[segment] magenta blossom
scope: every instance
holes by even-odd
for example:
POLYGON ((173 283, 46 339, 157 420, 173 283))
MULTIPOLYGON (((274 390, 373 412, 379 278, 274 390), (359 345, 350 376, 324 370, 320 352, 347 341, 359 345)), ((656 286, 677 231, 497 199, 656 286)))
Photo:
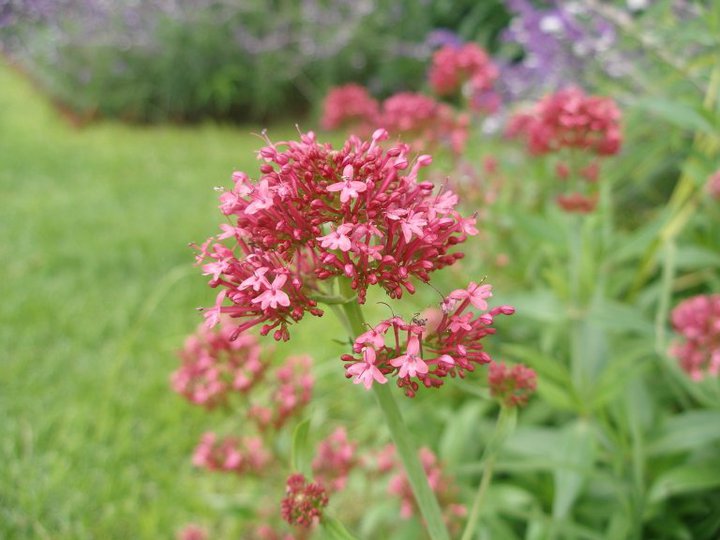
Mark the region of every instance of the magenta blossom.
POLYGON ((720 374, 720 294, 700 295, 689 298, 680 303, 672 312, 672 323, 674 328, 684 339, 673 344, 670 350, 670 354, 678 359, 682 368, 693 380, 700 381, 708 375, 716 377, 720 374))
POLYGON ((408 323, 398 316, 385 320, 356 338, 353 347, 353 354, 343 355, 342 359, 346 364, 346 376, 353 379, 356 384, 362 383, 368 389, 375 383, 384 384, 389 376, 396 377, 398 386, 404 389, 406 396, 413 397, 421 385, 428 388, 441 386, 448 375, 463 377, 467 371, 474 371, 476 365, 490 363, 490 357, 483 349, 482 338, 495 332, 492 326, 495 316, 502 314, 508 315, 514 313, 514 308, 507 306, 496 307, 478 315, 466 309, 471 305, 482 311, 488 308, 485 298, 491 297, 491 286, 472 283, 467 289, 453 292, 458 299, 448 298, 443 301, 443 308, 429 324, 427 320, 414 320, 408 323))
POLYGON ((299 141, 271 143, 259 151, 261 179, 253 183, 245 173, 233 173, 234 189, 221 194, 220 207, 231 223, 222 225, 220 234, 199 246, 198 262, 210 279, 210 286, 220 289, 214 306, 205 310, 208 326, 216 325, 222 313, 237 321, 236 335, 259 324, 262 336, 272 332, 276 340, 289 340, 289 326, 307 315, 322 316, 316 300, 325 294, 324 280, 343 276, 357 293, 357 302, 364 303, 368 286, 381 286, 392 299, 416 291, 412 280, 429 281, 430 273, 457 262, 464 254, 452 250, 470 235, 477 234, 474 216, 464 217, 457 210, 458 197, 446 189, 436 193, 432 183, 419 180, 420 171, 433 161, 427 154, 411 159, 408 145, 398 144, 386 150, 379 144, 389 137, 385 130, 378 128, 368 142, 352 136, 340 150, 318 143, 313 133, 302 134, 299 141))

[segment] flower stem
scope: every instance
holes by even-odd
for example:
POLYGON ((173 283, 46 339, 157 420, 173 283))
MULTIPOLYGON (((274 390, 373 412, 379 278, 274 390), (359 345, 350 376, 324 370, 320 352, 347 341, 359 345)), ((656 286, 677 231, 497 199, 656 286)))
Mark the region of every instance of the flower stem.
MULTIPOLYGON (((374 384, 373 389, 377 400, 383 413, 397 452, 404 466, 410 485, 423 518, 429 535, 432 540, 449 540, 449 534, 442 516, 442 513, 436 498, 429 484, 410 433, 403 420, 401 412, 394 398, 389 384, 374 384)), ((343 309, 352 329, 354 334, 351 339, 364 332, 364 320, 358 304, 354 301, 343 304, 343 309)))
POLYGON ((479 518, 482 505, 492 479, 497 453, 506 439, 512 432, 515 426, 517 416, 515 408, 502 406, 496 423, 495 429, 484 451, 484 461, 481 481, 472 506, 465 529, 460 540, 469 540, 473 537, 479 518))

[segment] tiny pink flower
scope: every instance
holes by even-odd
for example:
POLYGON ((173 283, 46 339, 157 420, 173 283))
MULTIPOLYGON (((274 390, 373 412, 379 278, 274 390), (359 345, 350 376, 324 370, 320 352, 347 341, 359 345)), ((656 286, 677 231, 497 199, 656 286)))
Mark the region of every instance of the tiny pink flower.
POLYGON ((316 238, 321 242, 321 246, 327 249, 339 249, 344 252, 348 252, 352 247, 352 243, 350 237, 347 235, 352 232, 353 226, 350 224, 344 224, 337 227, 337 229, 328 235, 316 238))
POLYGON ((484 285, 479 285, 474 282, 470 282, 467 289, 458 289, 450 293, 450 298, 461 300, 468 300, 476 309, 483 310, 487 310, 488 306, 486 299, 492 296, 492 286, 488 284, 484 285))
POLYGON ((416 335, 412 335, 409 340, 407 346, 406 354, 400 356, 390 361, 390 364, 400 368, 398 377, 403 378, 407 376, 415 377, 419 374, 423 375, 428 373, 428 366, 419 355, 419 340, 416 335))
POLYGON ((374 381, 383 384, 387 382, 387 378, 382 373, 375 365, 376 358, 376 354, 374 349, 370 347, 365 347, 362 352, 363 356, 363 360, 354 364, 347 369, 347 373, 355 377, 354 384, 362 383, 366 389, 370 389, 374 381))
POLYGON ((253 275, 241 282, 238 288, 241 291, 251 287, 254 291, 259 291, 261 287, 270 287, 269 281, 265 278, 265 274, 270 270, 266 267, 261 267, 254 270, 253 275))
POLYGON ((357 198, 361 192, 367 191, 367 185, 363 182, 353 180, 354 172, 352 165, 348 165, 343 169, 342 181, 332 184, 327 187, 327 191, 332 192, 340 191, 340 201, 344 203, 348 202, 350 198, 357 198))
POLYGON ((287 274, 278 274, 269 286, 269 289, 265 290, 262 294, 252 300, 252 303, 261 303, 261 309, 265 310, 269 308, 273 309, 277 309, 279 305, 287 308, 290 304, 290 300, 287 294, 281 290, 282 286, 287 282, 287 274))

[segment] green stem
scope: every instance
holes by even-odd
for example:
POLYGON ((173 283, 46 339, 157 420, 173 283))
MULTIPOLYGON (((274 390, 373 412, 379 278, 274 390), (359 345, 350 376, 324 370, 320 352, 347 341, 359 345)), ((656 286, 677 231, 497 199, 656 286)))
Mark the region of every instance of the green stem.
POLYGON ((569 305, 569 313, 571 332, 571 373, 574 387, 578 395, 583 395, 586 380, 583 359, 583 321, 581 293, 581 271, 583 252, 583 244, 582 221, 576 216, 569 216, 572 218, 569 223, 568 266, 568 275, 570 292, 569 305))
POLYGON ((669 306, 672 293, 672 288, 675 272, 675 263, 676 247, 674 242, 671 241, 665 246, 662 263, 661 290, 655 322, 656 352, 661 355, 666 354, 666 326, 669 310, 669 306))
MULTIPOLYGON (((404 466, 412 490, 430 536, 432 540, 449 540, 449 534, 442 516, 442 512, 435 496, 429 484, 411 435, 403 420, 401 412, 394 398, 389 384, 374 384, 373 389, 377 400, 383 413, 397 452, 404 466)), ((359 305, 355 302, 350 302, 342 306, 353 333, 350 338, 354 338, 365 331, 365 324, 359 305)))
POLYGON ((510 407, 502 406, 496 424, 495 428, 484 451, 484 463, 481 481, 472 506, 465 529, 460 540, 469 540, 473 537, 479 518, 484 499, 492 479, 497 454, 503 443, 514 429, 516 420, 516 409, 510 407))

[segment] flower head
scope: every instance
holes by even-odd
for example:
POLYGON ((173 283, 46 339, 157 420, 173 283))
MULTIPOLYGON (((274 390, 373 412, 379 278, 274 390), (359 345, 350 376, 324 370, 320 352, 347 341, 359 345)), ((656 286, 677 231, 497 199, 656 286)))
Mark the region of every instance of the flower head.
POLYGON ((359 136, 366 136, 371 132, 372 126, 377 125, 379 113, 379 103, 369 95, 368 90, 358 84, 348 84, 343 86, 332 88, 326 97, 323 104, 323 115, 321 121, 322 129, 333 130, 342 128, 354 133, 359 136))
POLYGON ((179 353, 183 363, 171 376, 172 388, 191 402, 209 409, 225 403, 232 393, 247 394, 262 377, 268 365, 261 357, 261 349, 253 335, 243 335, 232 340, 235 329, 228 319, 223 319, 220 328, 217 332, 201 326, 194 335, 187 338, 184 348, 179 353))
POLYGON ((359 460, 356 454, 357 443, 348 440, 345 428, 339 427, 330 436, 320 442, 316 456, 311 464, 314 476, 322 485, 327 486, 329 491, 339 491, 345 488, 349 472, 359 464, 359 460))
MULTIPOLYGON (((453 478, 448 475, 444 470, 436 455, 428 447, 424 447, 419 450, 419 456, 428 481, 438 500, 443 511, 443 516, 447 524, 453 529, 457 529, 460 525, 467 512, 466 507, 456 502, 458 498, 458 489, 453 478)), ((399 471, 389 479, 388 492, 392 495, 399 497, 401 506, 400 515, 403 519, 408 519, 414 515, 418 514, 417 504, 405 471, 399 471)), ((393 468, 398 468, 396 463, 393 468)), ((390 449, 395 450, 391 445, 390 449)))
POLYGON ((467 43, 461 46, 447 45, 437 50, 433 56, 429 76, 431 86, 434 92, 440 96, 450 95, 458 92, 465 83, 469 83, 471 95, 491 89, 493 83, 498 76, 499 72, 498 68, 494 65, 485 51, 475 43, 467 43))
POLYGON ((504 363, 491 362, 488 368, 488 382, 490 387, 491 395, 500 400, 506 407, 516 407, 526 405, 531 395, 535 392, 537 385, 537 377, 535 371, 520 364, 515 365, 511 368, 507 367, 504 363))
POLYGON ((272 459, 270 453, 266 450, 262 441, 259 437, 226 437, 220 440, 215 433, 209 432, 203 435, 193 454, 193 464, 197 467, 213 471, 232 472, 238 474, 260 474, 272 459))
POLYGON ((451 249, 475 233, 474 218, 464 218, 457 210, 457 197, 448 190, 436 194, 432 183, 418 180, 419 172, 433 161, 427 154, 411 159, 408 145, 400 144, 384 150, 379 144, 389 136, 384 129, 377 129, 367 142, 352 136, 340 150, 318 143, 313 133, 302 134, 299 141, 272 143, 259 151, 261 177, 255 183, 242 173, 234 173, 235 189, 221 195, 220 209, 232 223, 223 225, 221 234, 198 247, 198 260, 212 287, 220 289, 214 306, 205 311, 208 326, 215 325, 223 314, 237 321, 235 335, 259 324, 262 336, 272 332, 275 339, 289 340, 289 325, 299 321, 308 313, 320 317, 323 313, 313 296, 322 294, 321 281, 341 276, 349 279, 360 303, 364 302, 368 286, 381 285, 392 299, 414 291, 413 279, 428 281, 430 273, 456 262, 464 255, 451 249))
POLYGON ((720 171, 717 171, 708 178, 706 185, 706 191, 711 197, 717 201, 720 201, 720 171))
POLYGON ((672 312, 671 318, 673 327, 684 339, 673 344, 670 349, 670 354, 678 359, 682 368, 694 380, 699 381, 708 375, 716 377, 720 374, 720 294, 713 295, 700 295, 689 298, 678 304, 672 312))
POLYGON ((398 316, 382 321, 370 330, 357 337, 353 346, 353 354, 343 355, 342 359, 346 364, 346 376, 369 389, 375 382, 384 384, 389 377, 395 377, 399 387, 403 388, 407 396, 413 397, 421 385, 428 388, 442 386, 445 377, 464 377, 467 371, 474 371, 476 365, 490 363, 490 357, 484 350, 481 340, 496 331, 492 326, 495 316, 501 314, 511 315, 515 310, 509 306, 499 306, 489 310, 485 299, 491 296, 491 286, 472 283, 467 288, 454 291, 443 302, 443 310, 434 313, 431 321, 427 319, 406 321, 398 316), (484 313, 476 314, 466 309, 471 305, 484 313))
POLYGON ((323 510, 328 504, 329 500, 326 490, 318 483, 308 483, 303 474, 293 474, 288 478, 286 486, 286 495, 281 504, 281 515, 283 519, 292 525, 308 528, 321 519, 323 510))

